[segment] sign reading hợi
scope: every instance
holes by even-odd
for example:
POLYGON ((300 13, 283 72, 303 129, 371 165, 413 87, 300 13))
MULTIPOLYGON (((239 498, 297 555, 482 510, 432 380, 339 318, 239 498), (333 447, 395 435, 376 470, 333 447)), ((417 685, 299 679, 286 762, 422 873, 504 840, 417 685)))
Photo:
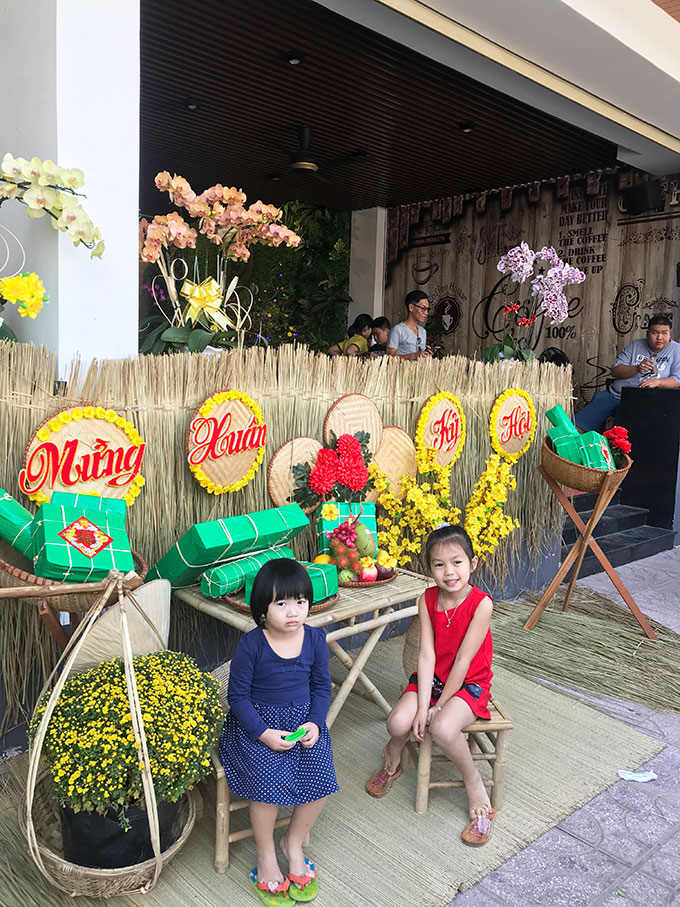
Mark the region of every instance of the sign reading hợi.
POLYGON ((39 504, 50 500, 54 491, 91 494, 124 499, 130 507, 138 495, 145 481, 141 473, 145 444, 132 423, 112 409, 83 404, 60 412, 41 424, 30 439, 24 457, 23 467, 19 475, 19 486, 28 497, 39 504))
POLYGON ((495 452, 507 459, 516 460, 527 451, 533 440, 536 427, 536 417, 534 405, 528 393, 521 388, 510 388, 499 395, 492 408, 489 425, 491 443, 495 452))
POLYGON ((189 467, 199 484, 210 493, 219 494, 235 491, 247 484, 254 476, 264 457, 267 429, 260 406, 246 394, 237 390, 226 390, 217 393, 206 399, 192 416, 186 438, 186 448, 189 467))

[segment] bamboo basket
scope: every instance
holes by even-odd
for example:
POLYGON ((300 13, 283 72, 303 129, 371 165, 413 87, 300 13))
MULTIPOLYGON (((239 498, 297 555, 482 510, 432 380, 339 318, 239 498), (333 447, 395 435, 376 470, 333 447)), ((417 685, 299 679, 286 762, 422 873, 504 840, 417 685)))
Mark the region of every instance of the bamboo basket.
POLYGON ((376 580, 372 582, 351 581, 349 582, 338 582, 339 587, 354 588, 369 588, 386 584, 392 582, 396 577, 399 572, 395 569, 393 575, 387 578, 380 580, 376 580))
MULTIPOLYGON (((32 566, 30 561, 8 546, 2 546, 1 553, 12 560, 5 560, 0 556, 0 587, 5 588, 45 586, 59 586, 68 585, 55 580, 33 575, 29 570, 32 566)), ((45 601, 56 610, 77 613, 86 613, 99 597, 100 593, 97 589, 90 594, 66 594, 50 598, 46 592, 45 601)), ((149 568, 147 563, 137 552, 132 551, 135 570, 142 580, 145 577, 149 568)), ((33 597, 19 600, 35 605, 37 600, 33 597)), ((111 598, 115 598, 115 592, 111 598)))
MULTIPOLYGON (((251 607, 242 600, 228 595, 224 595, 219 599, 240 612, 251 615, 251 607)), ((309 607, 309 613, 315 613, 326 609, 334 604, 338 601, 338 594, 335 594, 309 607)))
MULTIPOLYGON (((35 789, 33 809, 35 829, 42 859, 50 873, 52 884, 68 894, 104 898, 135 893, 149 885, 154 877, 156 862, 154 858, 136 865, 111 869, 98 869, 82 866, 66 861, 63 857, 62 834, 58 805, 51 794, 52 780, 48 770, 39 775, 35 789)), ((163 867, 176 855, 186 842, 195 824, 196 810, 193 794, 187 791, 180 801, 173 831, 180 834, 174 844, 161 854, 163 867)), ((27 839, 26 818, 26 795, 24 794, 19 809, 19 823, 22 834, 27 839)))
POLYGON ((545 438, 541 448, 541 464, 546 472, 558 483, 569 488, 588 493, 599 493, 606 476, 613 475, 618 479, 616 486, 620 485, 632 465, 632 460, 625 453, 626 465, 618 470, 611 471, 595 469, 577 464, 564 459, 551 450, 545 438))

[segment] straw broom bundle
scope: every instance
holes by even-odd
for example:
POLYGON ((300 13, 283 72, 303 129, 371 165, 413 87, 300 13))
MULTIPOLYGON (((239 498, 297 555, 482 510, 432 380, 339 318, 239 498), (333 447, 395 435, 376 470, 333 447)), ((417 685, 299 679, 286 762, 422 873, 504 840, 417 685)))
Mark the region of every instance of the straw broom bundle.
POLYGON ((651 621, 658 636, 657 642, 646 639, 630 612, 593 590, 576 585, 568 612, 561 611, 564 592, 558 592, 536 627, 528 632, 522 626, 541 593, 527 593, 522 602, 495 602, 492 623, 494 642, 494 660, 515 673, 532 678, 538 678, 572 689, 592 691, 641 703, 649 707, 680 712, 680 635, 651 621))

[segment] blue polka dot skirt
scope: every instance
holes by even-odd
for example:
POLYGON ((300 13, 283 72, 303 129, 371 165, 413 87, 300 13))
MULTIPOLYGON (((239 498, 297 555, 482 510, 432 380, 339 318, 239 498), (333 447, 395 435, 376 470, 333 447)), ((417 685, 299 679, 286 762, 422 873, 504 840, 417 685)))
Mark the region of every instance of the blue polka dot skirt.
MULTIPOLYGON (((259 741, 253 742, 230 710, 226 718, 224 730, 218 746, 229 789, 240 797, 254 801, 287 806, 302 804, 314 801, 338 791, 329 730, 324 724, 316 744, 310 748, 302 747, 299 742, 289 750, 277 753, 259 741)), ((309 702, 288 706, 253 705, 268 727, 294 732, 306 720, 309 708, 309 702)))

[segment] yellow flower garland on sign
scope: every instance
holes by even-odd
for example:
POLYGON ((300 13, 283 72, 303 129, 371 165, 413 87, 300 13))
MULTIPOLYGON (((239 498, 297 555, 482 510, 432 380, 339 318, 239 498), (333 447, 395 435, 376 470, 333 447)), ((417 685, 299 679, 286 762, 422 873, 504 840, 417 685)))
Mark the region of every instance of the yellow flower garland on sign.
POLYGON ((461 455, 466 441, 466 418, 460 400, 450 392, 443 391, 430 397, 421 411, 415 433, 416 461, 419 474, 425 474, 435 472, 441 469, 436 459, 437 452, 434 448, 425 446, 424 439, 424 434, 431 411, 441 400, 448 400, 457 410, 460 417, 461 429, 461 434, 458 446, 454 456, 445 468, 449 469, 461 455))
POLYGON ((527 452, 533 441, 535 434, 537 421, 535 407, 529 394, 521 388, 509 388, 497 397, 492 408, 489 419, 489 429, 491 444, 494 451, 500 456, 510 463, 514 463, 527 452), (526 401, 531 415, 531 429, 527 440, 522 449, 513 454, 506 451, 503 447, 498 437, 496 422, 498 414, 504 402, 513 396, 520 396, 526 401))
POLYGON ((390 483, 385 473, 381 471, 375 462, 371 462, 367 468, 378 494, 378 503, 385 513, 377 518, 379 547, 402 566, 421 554, 425 538, 441 522, 458 523, 460 518, 460 510, 452 506, 450 500, 450 464, 444 468, 436 466, 429 471, 435 474, 434 481, 418 484, 416 477, 405 475, 399 482, 405 493, 402 501, 397 499, 390 490, 390 483))
POLYGON ((486 468, 478 480, 465 510, 465 520, 464 527, 472 542, 475 554, 481 558, 492 552, 502 539, 519 526, 519 522, 504 514, 503 506, 507 500, 508 491, 516 489, 516 479, 511 470, 511 464, 502 460, 498 454, 492 454, 486 464, 486 468))
MULTIPOLYGON (((114 410, 101 407, 86 406, 74 408, 60 412, 50 419, 47 425, 40 428, 36 433, 36 438, 43 443, 49 441, 52 435, 58 433, 65 425, 85 419, 98 419, 114 424, 123 431, 134 446, 142 445, 143 440, 134 427, 133 423, 118 415, 114 410)), ((140 473, 133 479, 129 492, 123 498, 128 506, 132 506, 146 480, 140 473)), ((49 502, 51 498, 40 491, 27 496, 39 506, 43 503, 49 502)), ((98 492, 81 492, 85 494, 98 495, 98 492)))
MULTIPOLYGON (((188 465, 191 471, 201 486, 210 494, 222 494, 236 491, 243 487, 254 478, 264 458, 265 446, 258 448, 256 458, 249 470, 235 482, 229 485, 217 485, 211 481, 200 465, 188 465)), ((245 393, 237 390, 220 391, 206 399, 199 411, 200 415, 207 417, 219 405, 230 400, 238 400, 251 410, 259 425, 264 425, 262 410, 258 403, 245 393)))

